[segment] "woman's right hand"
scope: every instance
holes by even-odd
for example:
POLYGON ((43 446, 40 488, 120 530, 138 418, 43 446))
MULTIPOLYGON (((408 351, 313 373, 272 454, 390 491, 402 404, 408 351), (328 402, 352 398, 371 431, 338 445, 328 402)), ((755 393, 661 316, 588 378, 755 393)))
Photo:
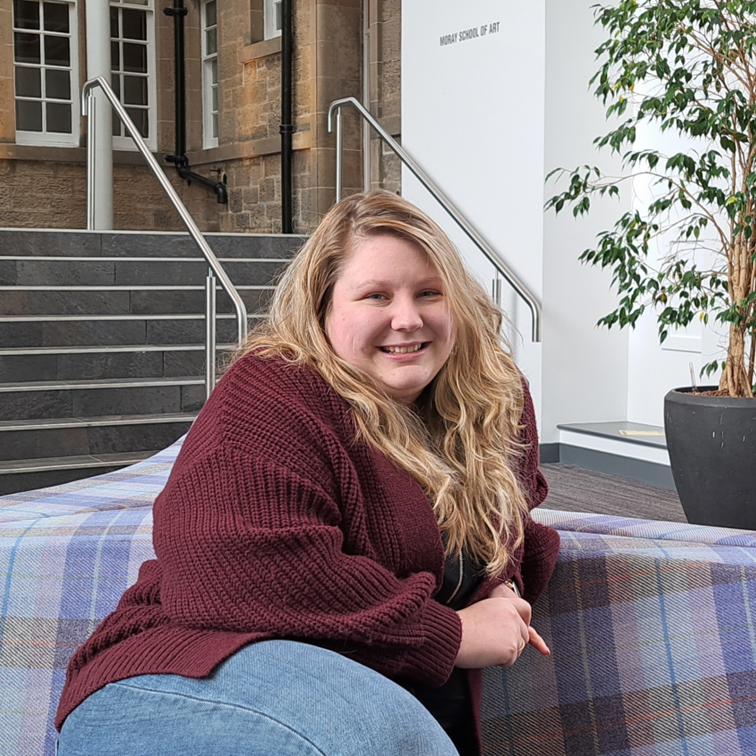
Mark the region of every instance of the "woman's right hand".
POLYGON ((457 612, 462 624, 462 638, 455 666, 462 668, 483 668, 494 665, 508 667, 516 662, 525 645, 530 642, 542 653, 548 654, 549 650, 533 628, 529 627, 530 615, 530 605, 524 600, 514 596, 510 597, 495 592, 489 597, 457 612))

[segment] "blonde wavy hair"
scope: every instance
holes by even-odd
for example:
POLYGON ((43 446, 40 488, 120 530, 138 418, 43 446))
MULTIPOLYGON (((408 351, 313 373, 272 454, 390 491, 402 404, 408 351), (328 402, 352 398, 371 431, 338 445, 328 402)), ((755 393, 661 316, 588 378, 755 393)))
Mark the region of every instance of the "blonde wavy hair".
POLYGON ((518 441, 523 400, 522 378, 501 338, 502 313, 466 270, 456 249, 441 228, 420 210, 398 196, 383 190, 350 196, 333 206, 282 276, 265 321, 252 332, 235 357, 257 350, 261 356, 275 356, 314 368, 351 406, 360 435, 420 483, 432 503, 440 530, 445 534, 448 554, 457 556, 462 549, 493 576, 504 572, 512 551, 521 543, 528 502, 513 468, 516 457, 524 451, 518 441), (445 298, 457 329, 456 344, 449 358, 413 408, 391 399, 369 375, 335 355, 324 332, 333 286, 346 259, 362 239, 390 233, 417 245, 434 265, 442 282, 445 298))

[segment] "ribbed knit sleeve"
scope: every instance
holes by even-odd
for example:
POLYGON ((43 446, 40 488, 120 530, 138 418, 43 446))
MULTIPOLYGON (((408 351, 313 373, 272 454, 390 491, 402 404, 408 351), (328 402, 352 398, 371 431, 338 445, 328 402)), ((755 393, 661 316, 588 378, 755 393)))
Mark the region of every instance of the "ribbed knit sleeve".
MULTIPOLYGON (((536 523, 529 517, 525 524, 523 556, 520 568, 520 572, 525 598, 532 603, 539 597, 546 587, 555 567, 560 541, 558 533, 553 529, 536 523)), ((521 441, 526 445, 527 451, 521 461, 520 475, 531 510, 538 506, 546 499, 548 492, 548 484, 539 466, 539 448, 535 412, 528 386, 524 384, 525 398, 521 422, 523 426, 521 441)))
POLYGON ((155 506, 154 546, 162 569, 160 604, 171 621, 191 629, 224 631, 313 640, 336 648, 345 643, 363 662, 390 676, 402 675, 440 685, 450 674, 460 644, 461 628, 456 612, 433 601, 442 555, 431 508, 418 486, 384 459, 353 440, 354 431, 341 414, 341 401, 311 393, 304 381, 271 381, 267 365, 255 371, 239 371, 220 388, 204 417, 187 440, 186 452, 155 506), (421 537, 416 549, 427 552, 425 568, 412 569, 412 535, 421 537))
POLYGON ((526 524, 524 535, 524 549, 523 558, 520 569, 524 590, 524 598, 532 603, 541 595, 546 588, 554 570, 559 549, 560 541, 559 534, 553 529, 535 522, 530 518, 526 524))

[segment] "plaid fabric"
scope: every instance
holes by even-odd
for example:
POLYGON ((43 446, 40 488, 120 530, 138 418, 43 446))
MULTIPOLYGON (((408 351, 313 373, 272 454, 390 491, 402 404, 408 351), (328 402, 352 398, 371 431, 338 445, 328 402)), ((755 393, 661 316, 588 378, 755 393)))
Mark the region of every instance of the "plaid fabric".
POLYGON ((486 754, 526 756, 744 756, 756 753, 756 532, 540 510, 535 518, 560 530, 562 542, 558 564, 546 595, 535 604, 533 622, 552 650, 552 658, 544 658, 529 648, 509 671, 490 669, 484 673, 483 719, 486 754))
MULTIPOLYGON (((525 756, 673 756, 735 756, 756 753, 756 634, 752 615, 756 610, 756 533, 541 510, 536 518, 561 530, 562 546, 557 569, 548 591, 534 607, 534 623, 552 647, 553 656, 546 660, 529 648, 511 670, 486 670, 483 709, 486 754, 525 756)), ((36 756, 54 752, 55 734, 52 723, 69 656, 116 603, 124 589, 135 580, 139 564, 151 556, 151 503, 163 486, 181 441, 150 459, 119 472, 59 486, 0 498, 0 756, 36 756)))
POLYGON ((0 756, 35 756, 53 754, 56 735, 52 722, 63 685, 68 659, 104 616, 113 609, 124 590, 135 581, 140 563, 154 555, 151 538, 152 522, 151 504, 163 486, 180 447, 180 442, 152 457, 124 470, 55 487, 0 497, 0 697, 0 756))

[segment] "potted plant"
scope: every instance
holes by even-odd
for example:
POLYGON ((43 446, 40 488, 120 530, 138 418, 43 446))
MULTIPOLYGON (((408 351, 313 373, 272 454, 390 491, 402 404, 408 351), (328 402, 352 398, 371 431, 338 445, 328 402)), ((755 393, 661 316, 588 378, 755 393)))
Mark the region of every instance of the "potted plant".
POLYGON ((584 251, 580 260, 611 269, 619 298, 618 307, 598 322, 606 326, 633 327, 646 308, 654 308, 662 343, 672 329, 686 326, 695 318, 720 323, 729 331, 726 357, 703 367, 702 376, 722 371, 718 386, 672 390, 665 398, 665 426, 672 470, 682 505, 690 522, 756 529, 756 402, 754 388, 756 336, 756 2, 731 0, 620 0, 612 5, 595 5, 595 22, 606 30, 607 38, 596 51, 599 69, 591 80, 595 95, 603 101, 612 129, 595 140, 596 145, 621 155, 624 168, 622 177, 610 177, 589 166, 551 172, 568 178, 569 186, 546 203, 557 212, 570 205, 575 217, 589 212, 592 197, 619 195, 621 185, 635 179, 645 181, 649 200, 621 214, 612 229, 600 233, 595 248, 584 251), (638 135, 651 130, 688 140, 688 146, 668 154, 638 143, 638 135), (660 243, 665 251, 656 259, 660 243))

